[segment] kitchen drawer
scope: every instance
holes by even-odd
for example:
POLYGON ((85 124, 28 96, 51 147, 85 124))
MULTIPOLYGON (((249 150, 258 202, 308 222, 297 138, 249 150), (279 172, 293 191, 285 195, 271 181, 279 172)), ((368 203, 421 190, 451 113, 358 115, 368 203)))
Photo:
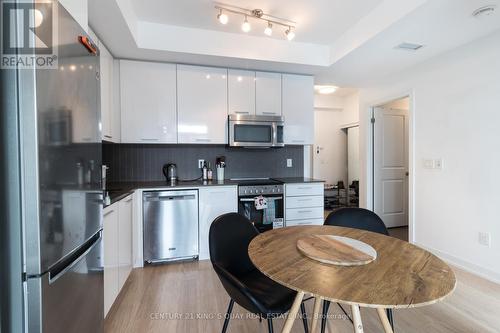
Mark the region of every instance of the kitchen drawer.
POLYGON ((316 207, 323 207, 324 205, 324 196, 300 196, 298 197, 287 197, 286 200, 286 208, 295 208, 316 207))
POLYGON ((316 219, 323 219, 324 213, 324 208, 322 207, 314 207, 310 208, 293 208, 291 209, 287 208, 286 211, 286 221, 293 220, 316 219))
POLYGON ((324 185, 321 181, 317 183, 310 183, 290 184, 286 184, 286 196, 324 196, 324 185))
POLYGON ((323 225, 324 221, 322 218, 320 219, 313 219, 295 220, 287 221, 286 223, 286 227, 292 226, 305 225, 323 225))

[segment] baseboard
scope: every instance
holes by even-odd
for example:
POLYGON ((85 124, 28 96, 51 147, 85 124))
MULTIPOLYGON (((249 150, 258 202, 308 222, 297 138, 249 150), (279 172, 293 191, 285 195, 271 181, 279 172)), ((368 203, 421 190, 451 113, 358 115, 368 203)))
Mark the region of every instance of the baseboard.
POLYGON ((447 253, 424 245, 416 242, 414 244, 427 250, 439 257, 450 264, 457 267, 462 269, 474 275, 476 275, 490 281, 495 283, 500 284, 500 274, 496 272, 489 270, 467 261, 456 257, 447 253))

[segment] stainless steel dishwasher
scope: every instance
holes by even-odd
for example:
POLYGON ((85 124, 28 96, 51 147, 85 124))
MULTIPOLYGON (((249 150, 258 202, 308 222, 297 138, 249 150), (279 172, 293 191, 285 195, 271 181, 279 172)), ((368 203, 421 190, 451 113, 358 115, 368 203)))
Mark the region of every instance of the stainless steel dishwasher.
POLYGON ((144 261, 148 263, 153 263, 198 258, 198 190, 174 190, 172 191, 153 191, 143 192, 143 253, 144 261))

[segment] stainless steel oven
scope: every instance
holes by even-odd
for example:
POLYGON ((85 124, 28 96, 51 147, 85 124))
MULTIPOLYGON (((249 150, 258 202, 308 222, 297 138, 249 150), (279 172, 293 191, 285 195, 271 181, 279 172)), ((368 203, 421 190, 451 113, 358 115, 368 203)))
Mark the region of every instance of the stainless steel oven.
POLYGON ((282 116, 266 116, 233 114, 228 116, 228 124, 229 146, 236 147, 254 147, 258 148, 275 147, 284 147, 283 135, 284 123, 282 116))
POLYGON ((246 184, 238 186, 238 213, 248 218, 260 232, 282 227, 284 222, 284 209, 283 184, 271 182, 267 184, 246 184), (261 195, 264 199, 267 207, 259 210, 256 206, 256 198, 259 198, 261 195))

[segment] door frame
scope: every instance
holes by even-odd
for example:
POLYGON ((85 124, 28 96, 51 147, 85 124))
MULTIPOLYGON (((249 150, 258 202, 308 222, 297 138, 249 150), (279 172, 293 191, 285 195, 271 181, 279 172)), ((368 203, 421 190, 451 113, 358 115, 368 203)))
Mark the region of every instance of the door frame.
POLYGON ((374 126, 371 122, 372 117, 374 116, 375 108, 400 99, 407 97, 409 98, 408 149, 408 166, 409 170, 408 185, 408 239, 410 243, 415 243, 415 197, 414 193, 415 189, 415 160, 414 156, 415 146, 415 115, 416 111, 415 102, 415 95, 413 90, 389 95, 388 97, 369 103, 365 115, 365 123, 368 124, 366 133, 367 133, 366 159, 367 163, 366 170, 366 202, 367 208, 374 210, 375 189, 374 184, 374 126))

